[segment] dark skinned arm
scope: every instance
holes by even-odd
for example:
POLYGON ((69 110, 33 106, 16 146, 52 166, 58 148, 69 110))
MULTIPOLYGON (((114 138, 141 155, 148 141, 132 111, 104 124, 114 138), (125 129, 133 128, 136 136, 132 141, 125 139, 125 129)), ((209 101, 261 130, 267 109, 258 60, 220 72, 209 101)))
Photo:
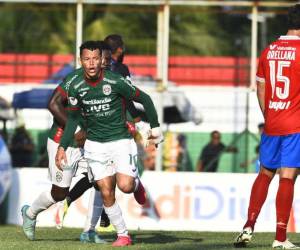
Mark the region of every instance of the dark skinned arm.
POLYGON ((51 113, 55 119, 61 127, 65 127, 65 126, 67 119, 67 114, 65 110, 66 102, 66 97, 62 95, 62 93, 56 89, 50 99, 48 103, 48 109, 51 113))

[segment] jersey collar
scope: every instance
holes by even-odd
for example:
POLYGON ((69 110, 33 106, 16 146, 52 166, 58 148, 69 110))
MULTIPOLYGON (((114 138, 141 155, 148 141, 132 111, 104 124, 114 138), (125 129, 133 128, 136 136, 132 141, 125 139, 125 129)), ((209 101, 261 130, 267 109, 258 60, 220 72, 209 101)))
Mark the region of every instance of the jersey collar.
POLYGON ((279 40, 300 40, 300 37, 299 36, 291 35, 283 35, 285 36, 280 36, 279 40))
POLYGON ((86 78, 85 79, 86 83, 93 87, 94 87, 100 83, 103 79, 104 74, 104 70, 101 70, 101 72, 99 78, 97 80, 93 81, 86 78))

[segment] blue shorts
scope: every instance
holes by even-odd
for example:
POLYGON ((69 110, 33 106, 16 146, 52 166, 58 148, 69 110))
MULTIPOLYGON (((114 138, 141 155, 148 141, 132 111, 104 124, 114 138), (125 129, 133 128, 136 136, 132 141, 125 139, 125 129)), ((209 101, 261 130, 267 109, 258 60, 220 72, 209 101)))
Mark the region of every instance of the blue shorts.
POLYGON ((260 155, 259 160, 260 158, 261 165, 267 168, 276 169, 281 167, 285 167, 300 168, 300 133, 287 135, 277 136, 270 136, 263 133, 261 137, 260 150, 260 155))

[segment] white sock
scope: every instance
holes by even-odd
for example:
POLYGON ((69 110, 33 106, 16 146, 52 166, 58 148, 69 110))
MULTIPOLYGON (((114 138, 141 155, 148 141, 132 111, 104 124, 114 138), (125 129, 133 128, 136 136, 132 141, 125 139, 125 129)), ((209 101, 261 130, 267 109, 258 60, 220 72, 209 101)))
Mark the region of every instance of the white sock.
POLYGON ((138 188, 140 182, 139 177, 136 177, 135 180, 135 185, 134 192, 136 192, 138 188))
POLYGON ((27 211, 26 215, 32 219, 35 219, 39 213, 45 210, 51 206, 53 204, 57 202, 52 198, 51 193, 50 191, 46 191, 42 193, 38 196, 38 197, 29 208, 27 211))
POLYGON ((111 223, 114 227, 116 229, 118 237, 119 236, 128 236, 128 231, 126 227, 125 222, 122 216, 122 212, 121 209, 117 203, 116 201, 111 207, 106 207, 104 206, 105 211, 107 214, 109 218, 111 223))
POLYGON ((100 217, 103 209, 103 202, 102 198, 101 193, 93 188, 92 189, 90 195, 89 201, 88 210, 86 221, 84 229, 84 232, 86 232, 90 230, 95 231, 95 228, 100 217))

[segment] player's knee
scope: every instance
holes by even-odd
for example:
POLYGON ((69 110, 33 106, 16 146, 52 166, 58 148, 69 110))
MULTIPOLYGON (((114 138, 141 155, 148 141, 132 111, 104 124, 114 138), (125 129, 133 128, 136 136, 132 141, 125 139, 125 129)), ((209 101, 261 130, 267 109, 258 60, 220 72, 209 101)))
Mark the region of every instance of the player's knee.
POLYGON ((59 187, 53 188, 52 186, 51 194, 52 198, 57 202, 61 201, 65 199, 68 193, 68 189, 62 188, 57 188, 59 187))
POLYGON ((116 185, 118 185, 118 187, 122 192, 127 193, 132 193, 134 190, 134 182, 120 182, 116 185))
POLYGON ((102 188, 101 192, 103 199, 104 200, 108 200, 115 196, 115 194, 113 190, 105 189, 103 190, 102 188))

